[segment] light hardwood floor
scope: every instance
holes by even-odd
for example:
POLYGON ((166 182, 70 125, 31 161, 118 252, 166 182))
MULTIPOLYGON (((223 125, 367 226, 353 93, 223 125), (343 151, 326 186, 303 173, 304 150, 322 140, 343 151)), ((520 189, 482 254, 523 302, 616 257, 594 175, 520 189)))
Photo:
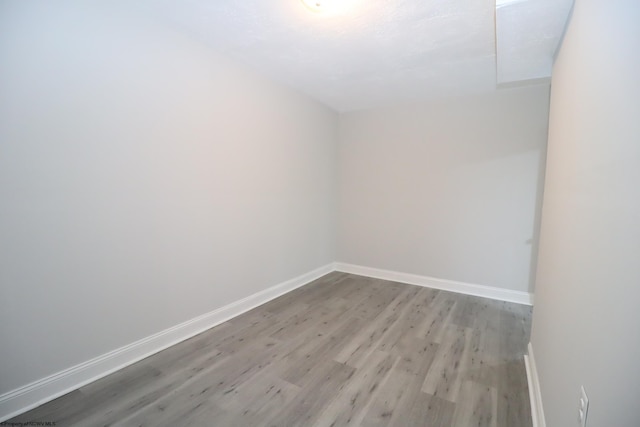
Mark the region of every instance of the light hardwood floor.
POLYGON ((332 273, 184 342, 13 419, 8 422, 54 421, 60 426, 334 426, 531 427, 531 417, 523 356, 529 336, 531 311, 529 307, 341 273, 332 273))

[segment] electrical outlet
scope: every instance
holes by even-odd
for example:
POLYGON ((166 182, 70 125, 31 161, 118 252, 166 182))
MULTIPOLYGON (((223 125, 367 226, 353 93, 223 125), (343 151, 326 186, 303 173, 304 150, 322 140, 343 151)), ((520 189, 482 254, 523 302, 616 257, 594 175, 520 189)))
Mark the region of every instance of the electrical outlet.
POLYGON ((579 400, 578 420, 581 427, 586 427, 587 418, 589 402, 584 386, 581 386, 581 390, 579 400))

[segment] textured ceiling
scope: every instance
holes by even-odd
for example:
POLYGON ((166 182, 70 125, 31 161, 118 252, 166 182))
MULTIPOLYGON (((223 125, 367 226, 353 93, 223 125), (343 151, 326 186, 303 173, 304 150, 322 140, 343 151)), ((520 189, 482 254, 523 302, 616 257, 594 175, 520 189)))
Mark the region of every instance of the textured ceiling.
MULTIPOLYGON (((544 51, 549 62, 553 49, 530 49, 524 54, 518 49, 534 46, 537 37, 559 39, 565 22, 554 34, 548 34, 548 27, 530 37, 518 32, 524 21, 527 31, 543 23, 548 15, 535 16, 535 22, 517 17, 518 11, 502 15, 505 37, 523 38, 523 43, 497 44, 522 67, 510 67, 508 60, 496 59, 496 0, 332 0, 338 8, 322 13, 313 12, 298 0, 159 0, 152 3, 154 9, 167 19, 211 46, 275 79, 301 90, 340 111, 373 107, 392 102, 484 92, 495 90, 498 72, 496 62, 501 66, 501 76, 519 80, 529 65, 537 69, 529 74, 539 77, 540 60, 527 63, 523 58, 544 51)), ((567 0, 526 0, 526 3, 566 3, 567 0)), ((547 13, 555 13, 554 7, 547 7, 547 13)))
POLYGON ((566 24, 573 2, 572 0, 498 0, 496 7, 497 70, 497 83, 501 84, 550 77, 553 58, 566 24))

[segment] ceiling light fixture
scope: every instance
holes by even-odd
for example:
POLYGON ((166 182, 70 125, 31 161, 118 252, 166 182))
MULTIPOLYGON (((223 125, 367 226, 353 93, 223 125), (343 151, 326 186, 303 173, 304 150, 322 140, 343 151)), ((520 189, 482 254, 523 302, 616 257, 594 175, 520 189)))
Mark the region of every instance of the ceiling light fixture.
POLYGON ((306 7, 315 12, 321 12, 326 10, 326 1, 320 0, 302 0, 302 2, 306 7))
POLYGON ((329 16, 337 16, 349 14, 360 0, 300 0, 306 8, 314 12, 329 16))

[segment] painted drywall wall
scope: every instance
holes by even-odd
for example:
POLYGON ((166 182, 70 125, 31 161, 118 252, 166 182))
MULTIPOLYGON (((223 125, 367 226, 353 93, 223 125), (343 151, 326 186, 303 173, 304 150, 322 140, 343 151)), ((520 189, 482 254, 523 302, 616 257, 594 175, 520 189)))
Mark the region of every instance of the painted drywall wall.
POLYGON ((548 119, 548 85, 542 85, 501 91, 485 96, 451 99, 427 105, 399 107, 342 114, 340 119, 338 260, 342 262, 395 271, 521 291, 531 291, 533 256, 537 240, 537 215, 541 193, 548 119))
POLYGON ((640 298, 640 36, 640 3, 634 0, 577 0, 565 37, 554 66, 552 81, 546 182, 544 195, 532 338, 547 425, 551 427, 577 426, 579 386, 584 385, 590 400, 588 427, 637 427, 640 423, 638 400, 640 396, 640 342, 638 302, 640 298))
POLYGON ((214 54, 202 45, 145 20, 114 2, 29 1, 0 2, 0 356, 0 394, 175 325, 326 264, 335 260, 335 135, 338 117, 329 109, 268 82, 214 54))

